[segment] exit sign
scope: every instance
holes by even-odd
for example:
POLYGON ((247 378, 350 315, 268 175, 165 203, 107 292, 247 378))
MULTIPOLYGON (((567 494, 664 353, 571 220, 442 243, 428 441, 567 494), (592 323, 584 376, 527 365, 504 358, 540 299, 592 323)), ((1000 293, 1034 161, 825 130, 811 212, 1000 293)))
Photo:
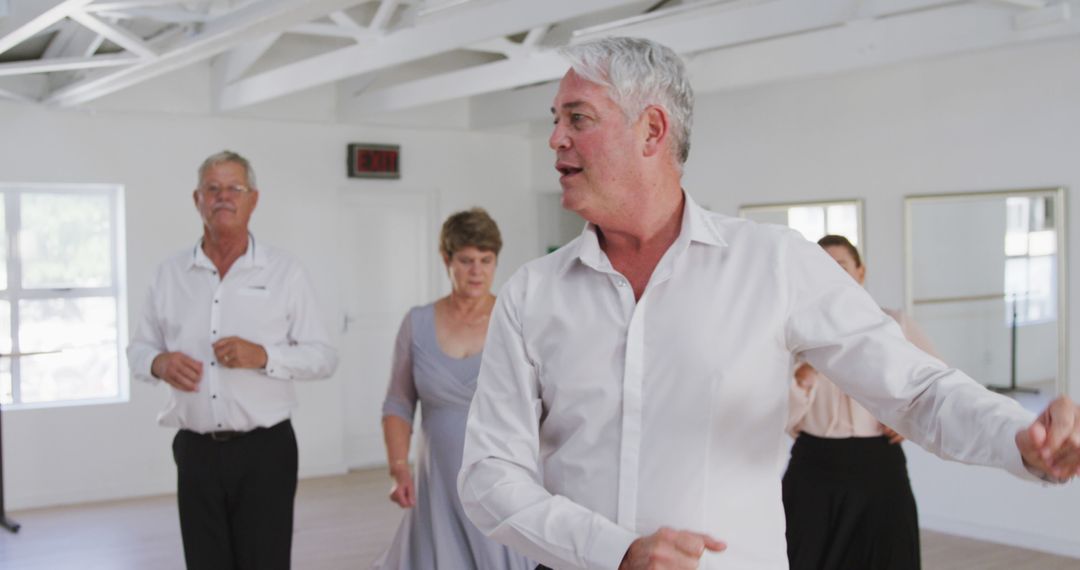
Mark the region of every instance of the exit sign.
POLYGON ((400 178, 400 146, 396 145, 368 144, 357 143, 348 145, 348 176, 355 178, 390 178, 395 179, 400 178))

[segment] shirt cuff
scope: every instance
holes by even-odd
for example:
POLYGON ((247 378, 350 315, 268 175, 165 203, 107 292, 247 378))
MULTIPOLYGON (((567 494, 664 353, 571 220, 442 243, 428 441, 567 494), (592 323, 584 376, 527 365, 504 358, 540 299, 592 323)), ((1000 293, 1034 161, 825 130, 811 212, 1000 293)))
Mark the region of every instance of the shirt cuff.
POLYGON ((1018 418, 1007 423, 1006 431, 1012 437, 1002 438, 1008 442, 1001 444, 1009 448, 1003 451, 1004 456, 1009 458, 1008 464, 1004 466, 1006 470, 1019 478, 1030 481, 1052 483, 1057 482, 1040 471, 1029 467, 1024 461, 1016 442, 1016 434, 1029 426, 1030 422, 1018 418))
MULTIPOLYGON (((638 535, 615 524, 605 518, 601 524, 596 525, 594 536, 586 557, 587 566, 588 570, 613 570, 619 567, 632 542, 637 539, 638 535)), ((599 514, 594 517, 602 518, 599 514)))
POLYGON ((267 376, 274 378, 285 380, 292 380, 293 376, 279 360, 280 356, 276 348, 268 345, 262 345, 267 357, 264 369, 267 376))
POLYGON ((152 353, 148 355, 139 356, 136 361, 130 363, 132 369, 135 373, 136 377, 153 385, 156 385, 164 380, 153 375, 152 364, 155 358, 163 353, 161 353, 152 353))

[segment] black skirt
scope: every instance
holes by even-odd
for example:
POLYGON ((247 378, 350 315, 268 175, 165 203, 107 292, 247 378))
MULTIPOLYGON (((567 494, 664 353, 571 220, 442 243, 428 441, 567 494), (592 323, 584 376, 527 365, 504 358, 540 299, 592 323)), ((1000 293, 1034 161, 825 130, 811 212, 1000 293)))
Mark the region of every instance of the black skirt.
POLYGON ((900 445, 891 445, 886 437, 829 439, 801 433, 793 446, 789 465, 783 479, 783 500, 786 512, 788 555, 791 570, 916 570, 920 568, 919 532, 916 507, 906 469, 906 460, 900 445))

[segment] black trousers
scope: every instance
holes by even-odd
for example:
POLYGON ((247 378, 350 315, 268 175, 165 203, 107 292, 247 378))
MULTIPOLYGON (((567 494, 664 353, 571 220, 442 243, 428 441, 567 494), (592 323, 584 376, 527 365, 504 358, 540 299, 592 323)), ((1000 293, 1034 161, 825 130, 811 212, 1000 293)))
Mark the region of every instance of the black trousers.
POLYGON ((889 444, 886 437, 831 439, 814 437, 804 433, 796 439, 782 487, 787 526, 788 556, 791 570, 838 570, 861 569, 886 570, 918 570, 921 564, 917 512, 906 469, 906 459, 900 446, 889 444))
POLYGON ((173 453, 178 471, 178 506, 186 562, 188 570, 286 570, 290 567, 294 501, 297 484, 297 444, 291 423, 287 420, 268 428, 261 428, 227 441, 215 441, 208 436, 181 429, 173 440, 173 453))

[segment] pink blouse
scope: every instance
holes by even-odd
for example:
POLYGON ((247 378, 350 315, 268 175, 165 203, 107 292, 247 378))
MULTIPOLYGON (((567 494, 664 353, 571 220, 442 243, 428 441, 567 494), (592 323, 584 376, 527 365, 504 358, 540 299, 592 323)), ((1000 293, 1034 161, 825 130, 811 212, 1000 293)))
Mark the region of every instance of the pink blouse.
MULTIPOLYGON (((838 389, 828 378, 814 370, 806 380, 805 387, 793 380, 789 394, 789 415, 787 430, 794 438, 800 432, 824 438, 874 437, 883 435, 883 425, 857 402, 838 389)), ((913 344, 925 352, 940 359, 927 338, 914 321, 902 311, 882 309, 899 323, 905 337, 913 344)), ((803 363, 797 362, 796 369, 803 363)))

